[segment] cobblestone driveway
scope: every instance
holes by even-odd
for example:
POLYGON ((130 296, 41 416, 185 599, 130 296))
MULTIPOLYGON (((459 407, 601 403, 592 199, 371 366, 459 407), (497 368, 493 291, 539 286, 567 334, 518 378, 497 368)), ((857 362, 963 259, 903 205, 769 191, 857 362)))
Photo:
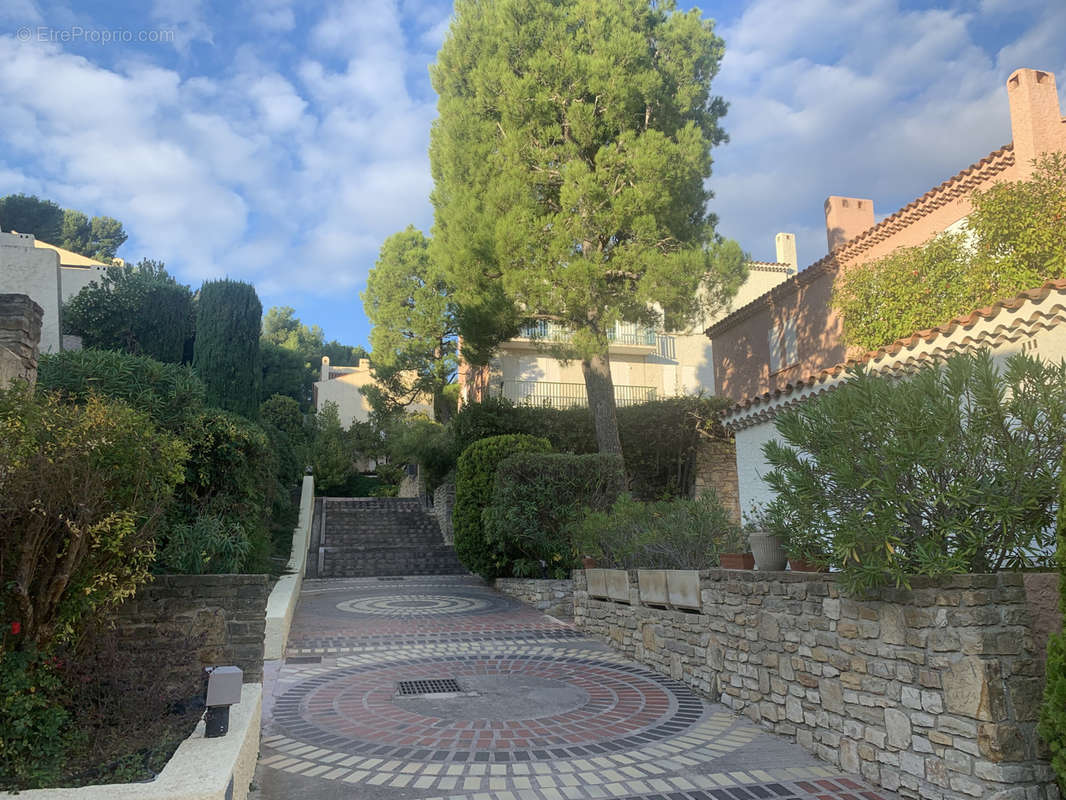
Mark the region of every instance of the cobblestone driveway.
POLYGON ((284 664, 267 677, 262 748, 254 796, 262 800, 356 798, 460 800, 602 800, 609 797, 656 800, 893 800, 818 762, 799 747, 763 731, 719 705, 706 702, 682 684, 640 667, 571 628, 490 589, 475 578, 449 577, 305 581, 284 664))

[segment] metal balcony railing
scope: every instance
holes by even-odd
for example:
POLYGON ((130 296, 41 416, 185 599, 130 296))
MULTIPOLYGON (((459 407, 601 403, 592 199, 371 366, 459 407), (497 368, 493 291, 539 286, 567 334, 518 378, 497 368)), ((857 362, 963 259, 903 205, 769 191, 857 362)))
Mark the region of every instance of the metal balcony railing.
MULTIPOLYGON (((613 343, 639 346, 656 347, 658 343, 658 337, 654 330, 629 323, 617 323, 608 333, 608 340, 613 343)), ((572 334, 569 329, 556 323, 543 320, 535 320, 521 327, 518 334, 518 338, 538 340, 553 342, 565 342, 570 340, 572 334)))
MULTIPOLYGON (((570 383, 543 381, 527 381, 513 380, 503 382, 502 386, 497 392, 507 399, 518 404, 551 406, 555 408, 588 407, 586 388, 583 383, 570 383)), ((615 401, 617 406, 628 406, 656 400, 656 387, 619 385, 614 386, 615 401)))

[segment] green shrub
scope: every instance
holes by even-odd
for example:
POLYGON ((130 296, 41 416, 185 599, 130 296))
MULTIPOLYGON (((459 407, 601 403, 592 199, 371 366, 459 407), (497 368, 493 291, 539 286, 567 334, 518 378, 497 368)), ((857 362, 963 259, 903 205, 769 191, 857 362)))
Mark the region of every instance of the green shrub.
POLYGON ((262 308, 254 287, 249 284, 228 279, 204 282, 198 299, 193 367, 207 388, 208 401, 213 405, 253 419, 258 408, 261 380, 261 358, 259 348, 262 308))
POLYGON ((461 562, 470 570, 489 580, 497 578, 494 562, 482 524, 482 513, 491 501, 496 469, 504 459, 517 453, 550 452, 551 446, 547 439, 523 435, 504 435, 486 438, 471 444, 459 458, 456 470, 456 499, 453 513, 454 537, 456 553, 461 562))
POLYGON ((849 268, 836 278, 832 303, 842 316, 844 337, 848 344, 872 350, 923 329, 938 326, 957 316, 1042 285, 1046 280, 1066 276, 1066 240, 1062 235, 1063 217, 1066 212, 1066 154, 1043 155, 1032 177, 1023 181, 1001 182, 972 196, 974 209, 967 220, 967 233, 943 234, 918 247, 901 248, 879 260, 849 268))
POLYGON ((166 573, 197 574, 237 573, 242 571, 251 546, 241 522, 205 513, 190 522, 178 522, 169 526, 165 545, 157 553, 156 563, 159 570, 166 573))
POLYGON ((483 512, 483 529, 493 562, 493 569, 500 576, 566 578, 576 565, 576 555, 567 531, 567 527, 590 510, 607 510, 625 488, 624 462, 618 456, 597 454, 579 455, 540 453, 522 453, 505 458, 496 470, 491 502, 483 512))
POLYGON ((392 421, 388 429, 388 441, 390 460, 396 463, 418 463, 427 489, 431 492, 447 479, 448 475, 454 471, 455 462, 453 434, 450 428, 425 418, 406 414, 392 421))
POLYGON ((601 566, 616 568, 705 569, 718 567, 718 554, 747 550, 747 546, 739 527, 730 517, 712 491, 694 500, 678 499, 648 503, 640 502, 627 495, 621 496, 609 511, 594 511, 572 526, 571 533, 575 548, 597 560, 601 566))
POLYGON ((82 405, 67 404, 56 394, 28 391, 22 386, 0 392, 0 559, 0 620, 21 622, 23 633, 13 644, 45 648, 55 640, 71 638, 86 615, 112 606, 131 596, 146 579, 154 555, 156 526, 180 479, 187 451, 181 442, 158 430, 146 416, 121 403, 92 397, 82 405))
POLYGON ((64 305, 62 317, 64 332, 80 336, 85 347, 119 351, 143 355, 168 363, 180 363, 185 359, 186 345, 193 338, 195 317, 192 293, 188 287, 180 284, 168 274, 163 264, 145 259, 138 264, 110 267, 101 280, 90 283, 64 305))
POLYGON ((326 401, 318 413, 314 416, 310 449, 310 459, 315 479, 316 494, 323 495, 342 496, 357 474, 355 459, 357 455, 352 444, 352 438, 341 424, 336 403, 326 401))
MULTIPOLYGON (((640 499, 651 500, 690 495, 694 485, 697 449, 702 438, 727 436, 715 422, 718 412, 726 405, 722 399, 687 395, 617 409, 619 430, 630 491, 640 499)), ((491 436, 510 434, 539 435, 549 440, 556 451, 581 454, 598 452, 590 411, 586 408, 558 409, 546 407, 515 405, 505 399, 493 397, 482 402, 465 405, 447 426, 452 450, 451 463, 473 442, 491 436)), ((433 473, 445 475, 452 466, 439 451, 449 443, 443 438, 433 453, 433 473)))
POLYGON ((49 660, 34 650, 20 651, 0 650, 0 791, 40 788, 54 785, 64 767, 69 749, 79 740, 72 724, 71 715, 62 704, 66 689, 49 660))
POLYGON ((83 402, 95 394, 123 401, 148 415, 160 426, 169 431, 176 431, 201 411, 205 403, 205 387, 188 366, 162 363, 149 357, 110 351, 85 349, 42 355, 39 362, 38 389, 56 391, 72 401, 83 402))
MULTIPOLYGON (((1066 631, 1051 634, 1047 646, 1047 659, 1045 667, 1046 681, 1038 728, 1039 735, 1046 744, 1050 753, 1050 760, 1057 776, 1060 788, 1066 791, 1066 631)), ((1057 526, 1056 562, 1059 572, 1060 612, 1066 612, 1066 501, 1066 468, 1060 475, 1059 507, 1057 526)))
POLYGON ((1041 563, 1051 544, 1066 423, 1066 363, 1050 365, 1024 354, 1010 356, 1001 374, 986 351, 973 356, 955 356, 942 367, 924 369, 905 381, 857 373, 833 391, 777 416, 776 427, 783 442, 769 441, 763 450, 772 469, 764 479, 777 495, 764 511, 768 529, 782 537, 791 555, 838 567, 845 587, 857 593, 884 585, 907 586, 909 576, 991 572, 1041 563))

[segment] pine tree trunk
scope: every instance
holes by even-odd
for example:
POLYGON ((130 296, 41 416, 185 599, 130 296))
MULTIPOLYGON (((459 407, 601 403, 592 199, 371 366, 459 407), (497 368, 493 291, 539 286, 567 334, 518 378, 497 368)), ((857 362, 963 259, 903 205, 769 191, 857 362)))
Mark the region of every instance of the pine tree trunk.
POLYGON ((593 416, 598 452, 620 454, 622 450, 619 437, 615 400, 608 353, 604 353, 582 360, 582 368, 585 381, 589 407, 593 416))

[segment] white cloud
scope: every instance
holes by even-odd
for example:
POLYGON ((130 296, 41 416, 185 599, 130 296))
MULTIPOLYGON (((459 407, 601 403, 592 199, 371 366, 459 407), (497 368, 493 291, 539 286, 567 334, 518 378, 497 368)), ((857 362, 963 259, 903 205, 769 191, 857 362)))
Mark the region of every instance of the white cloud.
POLYGON ((796 232, 801 265, 807 265, 826 253, 821 203, 830 193, 873 198, 879 217, 887 214, 1011 139, 1004 81, 1017 65, 1056 69, 1061 81, 1066 61, 1060 44, 1066 34, 1066 7, 1044 7, 1020 40, 991 56, 979 44, 973 31, 980 8, 903 10, 897 0, 860 0, 842 5, 834 0, 755 0, 732 26, 720 31, 726 42, 726 56, 714 90, 732 102, 724 123, 732 142, 716 151, 715 173, 710 183, 717 196, 713 203, 723 234, 736 238, 759 259, 773 258, 773 233, 790 229, 796 232))

